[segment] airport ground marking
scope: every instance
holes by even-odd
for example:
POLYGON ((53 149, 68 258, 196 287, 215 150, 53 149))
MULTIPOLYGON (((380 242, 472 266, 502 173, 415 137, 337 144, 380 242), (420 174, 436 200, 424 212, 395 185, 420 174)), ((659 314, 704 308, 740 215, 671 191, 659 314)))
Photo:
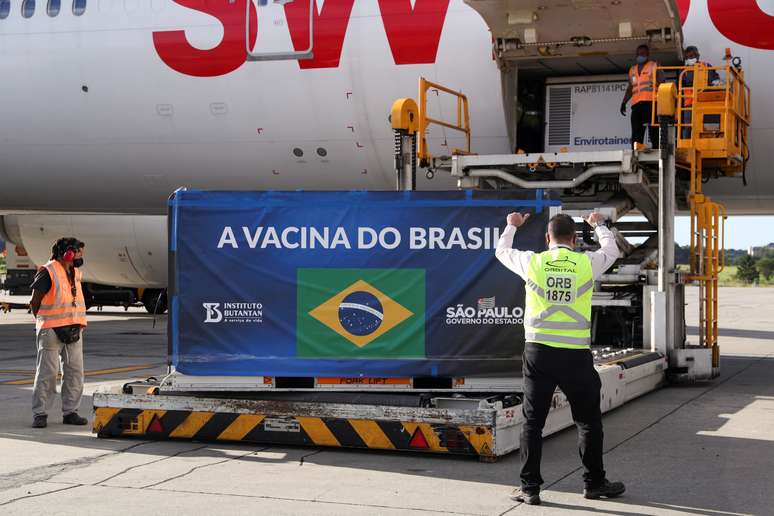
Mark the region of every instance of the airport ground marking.
MULTIPOLYGON (((151 369, 165 365, 162 363, 156 363, 154 364, 145 364, 112 368, 95 370, 85 372, 83 376, 87 377, 98 376, 151 369)), ((33 378, 26 378, 22 379, 9 380, 0 382, 0 385, 27 385, 35 383, 33 378)), ((34 375, 34 372, 21 371, 13 374, 25 374, 34 375)))

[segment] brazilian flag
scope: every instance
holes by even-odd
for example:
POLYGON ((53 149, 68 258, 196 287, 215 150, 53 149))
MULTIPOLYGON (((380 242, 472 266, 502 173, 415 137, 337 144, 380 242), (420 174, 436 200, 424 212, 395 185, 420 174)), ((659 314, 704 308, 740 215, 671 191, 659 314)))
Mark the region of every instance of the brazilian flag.
POLYGON ((297 270, 297 356, 305 358, 425 358, 425 271, 421 269, 340 269, 305 268, 297 270))

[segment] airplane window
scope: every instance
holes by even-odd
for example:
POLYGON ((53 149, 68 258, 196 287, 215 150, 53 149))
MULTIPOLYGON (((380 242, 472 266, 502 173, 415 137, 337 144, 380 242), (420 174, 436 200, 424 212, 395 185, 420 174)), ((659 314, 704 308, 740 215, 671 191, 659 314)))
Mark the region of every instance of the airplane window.
POLYGON ((54 17, 58 15, 60 11, 61 4, 61 0, 48 0, 47 13, 50 17, 54 17))
POLYGON ((83 15, 86 9, 86 4, 87 0, 73 0, 73 14, 77 16, 83 15))
POLYGON ((10 0, 0 0, 0 19, 4 19, 7 18, 10 12, 10 0))
POLYGON ((25 18, 29 18, 34 15, 35 9, 35 0, 23 0, 22 5, 22 16, 25 18))

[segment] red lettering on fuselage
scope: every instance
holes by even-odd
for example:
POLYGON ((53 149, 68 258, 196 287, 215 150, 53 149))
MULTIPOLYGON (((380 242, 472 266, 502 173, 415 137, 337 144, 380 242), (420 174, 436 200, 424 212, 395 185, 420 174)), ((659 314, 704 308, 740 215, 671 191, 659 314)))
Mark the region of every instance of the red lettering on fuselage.
MULTIPOLYGON (((202 50, 190 45, 183 30, 153 32, 154 46, 161 59, 174 70, 184 74, 202 77, 220 76, 234 71, 245 62, 244 19, 244 0, 212 0, 205 3, 201 0, 172 0, 179 4, 213 16, 221 22, 224 28, 224 36, 220 43, 212 49, 202 50)), ((396 64, 419 64, 435 62, 449 0, 417 0, 412 10, 410 0, 378 0, 389 45, 396 64)), ((313 12, 313 59, 298 60, 301 69, 334 68, 339 66, 344 40, 351 16, 354 0, 325 0, 322 10, 313 12)), ((309 45, 309 0, 296 0, 283 5, 294 51, 306 50, 309 45)), ((251 4, 251 41, 255 38, 257 27, 255 8, 251 4)))
POLYGON ((435 63, 437 52, 449 2, 449 0, 416 0, 413 10, 410 0, 378 0, 379 5, 387 37, 395 64, 412 64, 435 63))
MULTIPOLYGON (((245 27, 245 0, 173 0, 179 5, 214 16, 223 26, 223 37, 219 44, 213 48, 204 50, 193 47, 188 41, 183 30, 153 32, 153 43, 159 57, 171 68, 183 74, 200 77, 213 77, 227 74, 239 68, 245 61, 246 56, 245 27)), ((257 15, 255 6, 250 4, 250 40, 254 43, 257 33, 257 15)))
MULTIPOLYGON (((191 76, 210 77, 227 74, 237 69, 245 62, 246 54, 244 21, 246 0, 172 0, 181 5, 213 16, 223 25, 224 33, 222 40, 215 48, 203 50, 193 47, 188 41, 184 30, 160 31, 153 33, 153 42, 159 57, 172 69, 191 76)), ((415 7, 411 8, 411 0, 377 0, 393 59, 396 65, 434 63, 450 0, 415 0, 415 7)), ((725 37, 739 44, 754 48, 774 50, 774 16, 770 16, 757 5, 756 0, 707 0, 710 17, 717 28, 725 37)), ((325 0, 322 10, 313 12, 313 60, 299 60, 300 69, 338 68, 354 0, 325 0)), ((305 50, 309 43, 308 13, 310 0, 295 0, 284 5, 288 28, 295 51, 305 50)), ((690 7, 690 0, 677 0, 681 22, 685 23, 690 7)), ((257 13, 251 3, 250 40, 254 41, 257 34, 257 13)))
POLYGON ((711 19, 716 28, 727 38, 737 43, 748 47, 769 50, 774 50, 774 17, 763 11, 755 0, 708 0, 708 7, 711 19))
POLYGON ((677 3, 679 11, 681 24, 684 24, 687 18, 689 12, 690 6, 690 0, 677 0, 677 3))
MULTIPOLYGON (((319 14, 316 7, 313 11, 313 59, 305 59, 297 61, 302 69, 320 68, 335 68, 339 65, 344 39, 349 22, 354 0, 326 0, 319 14)), ((309 47, 309 2, 314 0, 295 0, 284 5, 287 22, 294 48, 297 52, 305 50, 309 47)))

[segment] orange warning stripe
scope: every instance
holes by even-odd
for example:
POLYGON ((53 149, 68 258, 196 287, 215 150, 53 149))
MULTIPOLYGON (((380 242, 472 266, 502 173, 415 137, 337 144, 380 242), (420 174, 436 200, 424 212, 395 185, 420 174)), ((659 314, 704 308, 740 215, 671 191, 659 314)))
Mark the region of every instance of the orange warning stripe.
POLYGON ((213 417, 214 413, 196 412, 191 412, 184 421, 170 432, 169 437, 174 438, 193 438, 200 429, 213 417))
POLYGON ((240 441, 244 439, 246 435, 264 420, 265 416, 261 415, 244 414, 240 414, 234 421, 219 434, 217 438, 219 440, 234 441, 240 441))
POLYGON ((369 420, 360 420, 352 419, 348 421, 358 435, 369 448, 388 449, 395 449, 395 445, 393 444, 375 421, 369 420))
POLYGON ((492 429, 484 426, 446 425, 408 421, 351 419, 347 418, 328 418, 301 416, 277 416, 220 412, 203 412, 172 410, 144 410, 109 407, 96 407, 93 430, 101 437, 140 436, 154 439, 177 438, 186 439, 272 443, 287 445, 307 445, 394 450, 408 450, 475 455, 494 458, 492 429), (149 432, 149 426, 155 417, 158 421, 149 432))
POLYGON ((339 447, 342 446, 325 423, 321 418, 297 416, 295 419, 301 424, 301 426, 314 443, 318 445, 339 447))

